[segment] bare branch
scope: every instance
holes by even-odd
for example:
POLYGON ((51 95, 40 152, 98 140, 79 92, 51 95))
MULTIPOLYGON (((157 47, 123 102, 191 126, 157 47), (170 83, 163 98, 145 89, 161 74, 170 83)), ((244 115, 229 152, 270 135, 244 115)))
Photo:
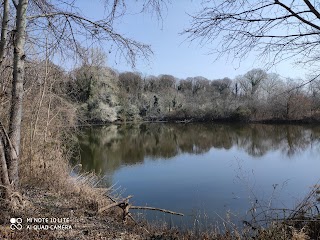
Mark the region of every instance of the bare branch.
POLYGON ((314 13, 315 16, 319 19, 320 19, 320 14, 310 2, 309 0, 304 0, 304 1, 311 11, 313 13, 314 13))
POLYGON ((316 5, 307 0, 300 0, 292 1, 289 6, 279 0, 257 1, 231 1, 223 0, 218 2, 214 1, 203 1, 203 8, 198 14, 191 16, 192 20, 191 26, 183 32, 191 42, 198 40, 200 45, 215 44, 214 49, 211 53, 216 53, 218 58, 227 53, 238 59, 246 57, 248 53, 254 50, 259 52, 261 57, 266 56, 269 60, 272 55, 275 59, 270 62, 279 62, 281 60, 299 56, 301 60, 300 63, 305 63, 319 59, 320 43, 319 45, 320 23, 320 14, 316 5), (221 41, 219 45, 216 44, 217 40, 221 41))
POLYGON ((316 25, 302 17, 298 14, 295 12, 289 7, 277 0, 274 2, 284 8, 299 20, 304 23, 318 30, 320 30, 320 26, 316 25))
POLYGON ((168 213, 174 215, 184 216, 184 214, 168 210, 164 209, 151 207, 145 206, 130 206, 131 209, 149 210, 158 211, 165 212, 163 213, 168 213))
MULTIPOLYGON (((43 19, 47 24, 57 42, 56 47, 66 45, 70 46, 70 42, 75 49, 75 52, 80 53, 78 45, 79 45, 76 39, 79 39, 78 35, 85 36, 87 39, 89 35, 94 40, 99 42, 105 40, 114 43, 118 50, 132 66, 135 66, 137 57, 141 56, 147 60, 152 53, 150 46, 125 37, 123 34, 117 33, 113 28, 111 19, 103 19, 98 21, 94 21, 87 18, 76 12, 64 11, 60 11, 59 9, 55 9, 55 11, 41 11, 40 14, 29 16, 28 19, 33 25, 43 24, 43 19), (65 28, 61 29, 61 22, 67 23, 68 30, 65 28), (63 44, 63 41, 67 42, 69 44, 63 44), (69 35, 65 33, 69 31, 69 35)), ((38 42, 40 37, 36 37, 38 42)))
POLYGON ((15 8, 17 9, 18 7, 18 0, 12 0, 12 2, 15 8))

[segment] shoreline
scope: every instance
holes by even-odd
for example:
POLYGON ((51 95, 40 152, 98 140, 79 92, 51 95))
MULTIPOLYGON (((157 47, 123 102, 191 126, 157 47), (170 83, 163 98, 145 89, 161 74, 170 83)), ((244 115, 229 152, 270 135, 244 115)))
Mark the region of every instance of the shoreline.
POLYGON ((260 239, 297 239, 306 240, 319 235, 320 220, 315 212, 313 215, 297 216, 306 210, 306 204, 311 202, 311 198, 319 189, 319 187, 311 192, 292 212, 286 219, 264 219, 260 226, 256 224, 259 222, 251 221, 253 222, 243 221, 243 227, 236 226, 232 221, 221 222, 224 227, 220 227, 212 225, 207 229, 200 229, 194 228, 185 230, 176 228, 169 227, 167 223, 161 222, 151 224, 149 221, 138 222, 132 217, 123 222, 120 206, 116 206, 103 212, 99 212, 99 206, 95 206, 88 202, 79 199, 78 194, 57 193, 53 191, 37 188, 23 188, 24 197, 28 204, 28 208, 11 213, 7 212, 1 212, 0 238, 4 240, 46 240, 63 239, 67 240, 82 239, 148 239, 152 240, 159 239, 190 239, 194 240, 201 239, 227 240, 236 239, 243 240, 251 238, 260 239), (56 218, 67 219, 68 228, 62 229, 53 227, 49 230, 44 227, 36 227, 38 223, 31 223, 29 218, 29 228, 26 227, 28 217, 32 218, 52 219, 56 218), (22 228, 18 230, 11 230, 9 221, 5 221, 13 217, 18 219, 22 219, 22 228), (263 224, 267 224, 266 229, 263 224))
POLYGON ((191 118, 189 119, 183 119, 185 120, 177 119, 163 119, 151 120, 129 121, 120 121, 108 122, 94 121, 90 121, 86 124, 75 125, 78 127, 82 127, 99 126, 103 126, 111 124, 116 125, 134 124, 155 123, 166 123, 189 124, 197 123, 210 124, 218 123, 221 124, 268 124, 283 125, 287 124, 292 125, 305 125, 320 124, 320 120, 316 119, 308 119, 310 118, 293 120, 287 119, 272 119, 254 120, 242 121, 238 120, 226 119, 197 119, 191 118))

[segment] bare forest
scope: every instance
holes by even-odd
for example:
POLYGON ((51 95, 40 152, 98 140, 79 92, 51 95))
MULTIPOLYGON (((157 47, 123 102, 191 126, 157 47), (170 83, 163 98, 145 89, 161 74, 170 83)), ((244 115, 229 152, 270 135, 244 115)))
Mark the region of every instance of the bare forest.
POLYGON ((234 121, 318 121, 320 116, 320 83, 318 79, 309 84, 304 86, 310 79, 287 79, 273 73, 268 73, 261 69, 253 69, 233 79, 226 77, 222 79, 210 79, 200 76, 180 79, 168 74, 164 74, 157 76, 144 76, 137 72, 128 72, 120 73, 106 67, 85 64, 69 73, 66 90, 70 101, 78 105, 78 111, 84 120, 95 123, 121 121, 119 122, 132 121, 234 121))

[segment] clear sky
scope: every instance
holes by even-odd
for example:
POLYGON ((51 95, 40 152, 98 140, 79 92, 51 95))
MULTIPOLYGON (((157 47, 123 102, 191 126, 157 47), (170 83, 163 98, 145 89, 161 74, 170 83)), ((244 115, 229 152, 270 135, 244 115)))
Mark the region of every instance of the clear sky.
MULTIPOLYGON (((202 76, 210 79, 214 79, 226 77, 234 78, 235 76, 243 74, 254 68, 264 68, 266 64, 256 58, 254 53, 241 62, 237 61, 233 61, 232 57, 223 57, 215 62, 216 55, 209 55, 210 49, 215 48, 214 44, 201 47, 196 43, 192 43, 186 40, 186 35, 179 34, 189 26, 191 18, 186 13, 194 13, 200 8, 199 1, 191 0, 173 0, 163 12, 163 21, 158 21, 155 15, 152 16, 147 13, 138 14, 140 8, 135 1, 129 1, 127 9, 130 14, 116 21, 115 29, 119 32, 138 41, 148 44, 150 44, 154 53, 149 62, 143 61, 138 61, 135 70, 147 75, 171 74, 179 78, 202 76)), ((306 69, 293 65, 292 62, 283 62, 267 71, 277 73, 284 77, 299 78, 304 78, 307 72, 306 69)), ((104 11, 100 4, 92 4, 99 1, 91 1, 81 0, 79 6, 85 15, 97 19, 103 16, 104 11)), ((109 66, 120 71, 133 71, 129 64, 123 59, 116 58, 110 53, 107 62, 109 66)), ((106 43, 106 52, 108 48, 106 43)))

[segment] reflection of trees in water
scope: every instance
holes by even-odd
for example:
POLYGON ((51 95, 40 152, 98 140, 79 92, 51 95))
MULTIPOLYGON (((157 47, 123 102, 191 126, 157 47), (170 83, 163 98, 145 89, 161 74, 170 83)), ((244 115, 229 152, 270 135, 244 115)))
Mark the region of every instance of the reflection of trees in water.
POLYGON ((85 170, 92 170, 112 173, 122 165, 131 165, 143 162, 145 157, 154 158, 170 158, 175 156, 180 153, 202 154, 208 151, 212 148, 225 149, 229 149, 234 146, 245 150, 250 156, 262 156, 269 151, 275 150, 279 150, 288 156, 291 156, 299 151, 306 149, 311 144, 317 147, 319 146, 320 132, 320 127, 287 125, 237 124, 172 124, 148 123, 150 124, 130 125, 112 125, 84 130, 84 134, 79 137, 83 165, 85 170))
POLYGON ((285 130, 286 136, 287 137, 283 140, 281 149, 283 153, 287 154, 288 156, 292 156, 298 152, 299 151, 305 150, 311 144, 312 140, 311 136, 313 131, 309 129, 304 129, 301 127, 285 126, 286 132, 285 130))
POLYGON ((249 125, 241 130, 245 133, 242 135, 237 135, 241 141, 237 146, 241 149, 245 149, 248 154, 254 156, 262 156, 269 151, 276 150, 280 150, 284 154, 290 157, 297 153, 306 149, 313 142, 317 139, 319 139, 320 133, 320 128, 318 127, 307 126, 287 125, 262 125, 259 124, 255 125, 249 125), (318 138, 312 137, 314 135, 318 135, 318 138))

